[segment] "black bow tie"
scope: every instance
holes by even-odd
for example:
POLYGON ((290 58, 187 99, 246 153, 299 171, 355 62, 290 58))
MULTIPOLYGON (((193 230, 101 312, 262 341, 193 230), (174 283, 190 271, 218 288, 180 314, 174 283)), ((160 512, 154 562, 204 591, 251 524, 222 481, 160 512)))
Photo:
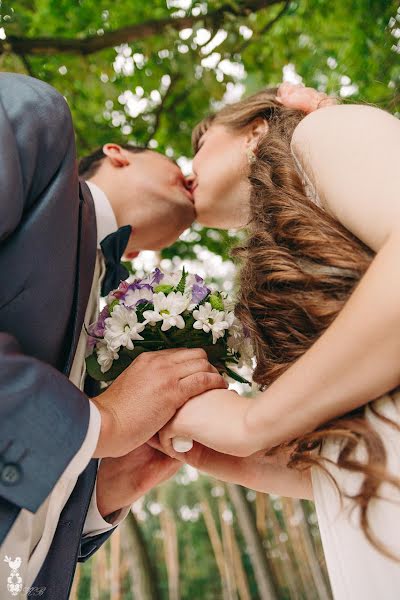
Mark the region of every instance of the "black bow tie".
POLYGON ((111 291, 117 288, 122 280, 124 280, 129 276, 129 272, 121 263, 121 258, 126 248, 131 232, 132 226, 128 225, 120 228, 115 232, 105 237, 100 244, 105 260, 106 271, 102 285, 101 292, 103 298, 111 291))

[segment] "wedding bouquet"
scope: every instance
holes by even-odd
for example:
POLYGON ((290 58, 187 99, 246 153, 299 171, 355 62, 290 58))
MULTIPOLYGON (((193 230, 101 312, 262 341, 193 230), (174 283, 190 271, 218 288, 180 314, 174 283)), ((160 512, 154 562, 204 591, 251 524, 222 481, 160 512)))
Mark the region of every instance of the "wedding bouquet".
POLYGON ((88 374, 96 380, 107 382, 114 380, 141 352, 183 347, 205 349, 210 362, 225 376, 241 383, 250 383, 234 369, 246 365, 251 367, 253 352, 250 340, 233 312, 234 304, 226 293, 211 290, 198 275, 189 274, 184 270, 169 275, 157 269, 147 277, 140 279, 129 278, 107 296, 106 305, 100 313, 96 322, 90 325, 88 329, 90 354, 86 360, 88 374))

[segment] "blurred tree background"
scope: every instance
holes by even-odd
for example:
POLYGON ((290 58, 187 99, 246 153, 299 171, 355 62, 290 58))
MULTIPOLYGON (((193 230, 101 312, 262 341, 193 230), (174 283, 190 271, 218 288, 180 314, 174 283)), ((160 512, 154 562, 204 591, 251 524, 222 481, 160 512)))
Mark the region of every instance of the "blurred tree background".
MULTIPOLYGON (((349 101, 370 102, 400 116, 400 10, 398 2, 379 0, 141 0, 0 0, 0 70, 26 73, 50 83, 66 97, 73 115, 80 156, 108 141, 131 142, 157 149, 178 161, 184 172, 190 172, 191 128, 208 112, 268 85, 274 85, 283 80, 305 83, 349 101)), ((79 567, 70 596, 75 600, 224 599, 324 600, 331 598, 313 503, 260 494, 234 485, 225 485, 188 468, 134 505, 132 514, 92 559, 79 567)), ((183 263, 230 290, 235 270, 228 251, 238 234, 201 228, 195 224, 175 245, 156 256, 142 256, 134 266, 140 271, 157 263, 166 268, 183 263)))

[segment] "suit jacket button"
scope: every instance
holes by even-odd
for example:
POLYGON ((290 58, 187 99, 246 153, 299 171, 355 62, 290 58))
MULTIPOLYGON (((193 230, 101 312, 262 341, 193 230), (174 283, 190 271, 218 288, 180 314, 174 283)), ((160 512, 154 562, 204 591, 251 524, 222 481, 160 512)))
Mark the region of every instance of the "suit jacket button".
POLYGON ((14 463, 7 463, 2 466, 0 473, 0 482, 6 485, 15 485, 20 481, 22 473, 20 466, 14 463))

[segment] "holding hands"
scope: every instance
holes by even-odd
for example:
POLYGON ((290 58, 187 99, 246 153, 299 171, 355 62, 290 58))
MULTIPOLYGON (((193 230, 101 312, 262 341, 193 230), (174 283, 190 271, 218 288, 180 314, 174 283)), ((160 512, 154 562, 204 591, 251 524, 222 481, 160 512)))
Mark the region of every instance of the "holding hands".
POLYGON ((222 453, 245 457, 250 455, 257 451, 257 441, 247 432, 246 417, 249 406, 252 400, 229 390, 218 389, 206 392, 189 400, 176 414, 172 420, 159 432, 159 438, 162 450, 172 457, 180 459, 180 454, 174 450, 172 442, 175 437, 191 439, 207 447, 222 453))
POLYGON ((186 463, 223 481, 232 482, 258 491, 299 498, 313 499, 310 471, 301 471, 287 467, 291 450, 287 448, 276 451, 271 455, 266 455, 266 450, 260 450, 262 443, 254 434, 249 432, 246 422, 246 417, 250 404, 255 400, 243 397, 229 390, 213 390, 190 400, 178 411, 173 419, 155 436, 148 442, 155 451, 163 452, 176 464, 186 463), (193 449, 185 453, 178 453, 174 451, 171 440, 175 437, 189 438, 194 440, 193 449))
POLYGON ((96 450, 95 457, 102 458, 98 472, 97 485, 97 504, 101 515, 107 516, 123 507, 128 506, 153 487, 170 478, 180 467, 181 463, 147 444, 148 440, 173 417, 177 410, 190 398, 211 389, 226 389, 225 381, 208 361, 205 351, 201 349, 172 349, 142 354, 99 396, 91 400, 99 409, 102 420, 101 432, 96 450))
POLYGON ((223 378, 209 362, 205 351, 201 349, 171 349, 154 352, 143 353, 99 396, 93 399, 102 416, 102 429, 94 457, 116 457, 125 455, 147 441, 172 418, 177 410, 190 398, 209 390, 219 388, 226 389, 227 385, 223 378))

